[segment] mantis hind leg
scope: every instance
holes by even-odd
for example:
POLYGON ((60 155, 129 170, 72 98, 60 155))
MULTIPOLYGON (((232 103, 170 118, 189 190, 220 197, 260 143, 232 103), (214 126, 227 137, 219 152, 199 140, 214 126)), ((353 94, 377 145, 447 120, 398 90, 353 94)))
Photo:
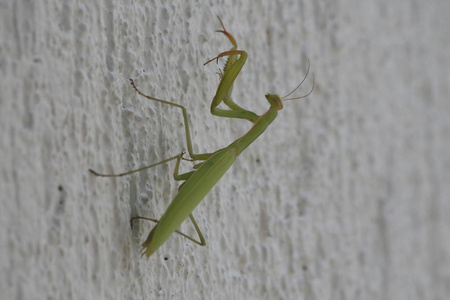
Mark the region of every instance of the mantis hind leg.
MULTIPOLYGON (((199 241, 192 237, 178 230, 175 230, 176 233, 197 244, 201 246, 205 246, 206 242, 204 237, 199 227, 192 214, 192 212, 189 216, 189 217, 197 233, 198 237, 200 241, 199 241)), ((130 221, 131 227, 133 221, 138 219, 151 221, 155 223, 157 223, 160 221, 155 219, 142 217, 136 216, 138 217, 133 217, 130 221)))
MULTIPOLYGON (((201 246, 207 245, 202 233, 191 212, 189 217, 197 233, 198 237, 201 240, 199 241, 192 237, 188 235, 177 230, 175 230, 176 233, 197 244, 201 246)), ((184 151, 172 159, 176 158, 177 159, 173 174, 174 179, 178 181, 186 180, 190 178, 196 171, 186 172, 188 173, 179 174, 179 169, 181 160, 185 158, 183 158, 184 151)), ((130 219, 130 224, 132 228, 132 221, 139 219, 151 221, 155 223, 159 223, 159 220, 151 218, 137 216, 130 219)), ((180 185, 178 190, 180 190, 186 181, 180 185)))

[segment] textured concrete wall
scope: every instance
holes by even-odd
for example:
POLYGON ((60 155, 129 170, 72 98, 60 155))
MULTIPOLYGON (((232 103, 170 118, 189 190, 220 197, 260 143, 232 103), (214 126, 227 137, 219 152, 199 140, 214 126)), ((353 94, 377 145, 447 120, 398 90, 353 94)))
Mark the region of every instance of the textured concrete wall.
MULTIPOLYGON (((232 1, 211 2, 138 0, 134 1, 44 1, 8 0, 0 2, 1 45, 0 158, 0 299, 441 299, 450 296, 450 117, 450 58, 449 1, 344 1, 232 1), (221 29, 215 15, 219 15, 249 57, 232 93, 236 102, 261 114, 266 110, 265 92, 287 93, 302 79, 309 58, 316 85, 313 95, 300 101, 287 102, 276 121, 240 158, 194 212, 208 242, 203 248, 174 235, 150 260, 139 257, 140 244, 154 225, 142 221, 129 228, 131 216, 160 217, 175 194, 177 184, 171 177, 173 163, 119 179, 96 178, 88 173, 89 167, 104 172, 117 172, 143 166, 174 155, 186 148, 180 111, 139 98, 127 82, 132 77, 149 94, 187 106, 196 152, 214 151, 239 137, 249 128, 248 122, 213 117, 208 109, 218 83, 216 63, 203 67, 204 61, 231 47, 227 40, 213 30, 221 29)), ((191 225, 187 222, 181 228, 192 233, 191 225)), ((300 94, 308 91, 311 81, 307 81, 300 94)))

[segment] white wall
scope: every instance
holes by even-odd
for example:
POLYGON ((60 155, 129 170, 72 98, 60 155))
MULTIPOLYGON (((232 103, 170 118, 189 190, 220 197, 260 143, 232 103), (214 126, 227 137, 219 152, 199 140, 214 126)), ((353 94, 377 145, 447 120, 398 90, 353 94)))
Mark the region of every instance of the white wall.
MULTIPOLYGON (((1 132, 0 189, 1 200, 0 221, 0 299, 420 299, 443 299, 450 294, 450 150, 450 80, 449 29, 450 1, 311 1, 214 1, 190 4, 194 1, 39 1, 13 0, 0 2, 1 38, 0 65, 1 74, 0 123, 1 132), (120 179, 96 178, 88 173, 89 167, 104 172, 117 172, 143 166, 179 153, 185 146, 181 115, 176 109, 149 102, 135 94, 127 80, 133 77, 141 89, 152 95, 180 103, 188 108, 195 149, 199 152, 214 151, 239 137, 250 127, 246 122, 213 117, 208 110, 218 82, 215 62, 203 67, 204 61, 231 47, 226 39, 213 31, 220 28, 216 15, 221 16, 226 26, 250 56, 232 93, 236 102, 261 114, 267 107, 265 92, 286 93, 302 79, 309 58, 317 87, 308 99, 286 103, 277 120, 238 160, 231 169, 194 212, 207 239, 207 245, 201 248, 175 235, 149 260, 139 257, 140 244, 153 225, 142 221, 131 229, 128 222, 132 216, 160 217, 176 191, 177 184, 171 177, 173 163, 120 179)), ((181 228, 192 233, 188 221, 181 228)), ((311 80, 299 94, 309 89, 311 80)))

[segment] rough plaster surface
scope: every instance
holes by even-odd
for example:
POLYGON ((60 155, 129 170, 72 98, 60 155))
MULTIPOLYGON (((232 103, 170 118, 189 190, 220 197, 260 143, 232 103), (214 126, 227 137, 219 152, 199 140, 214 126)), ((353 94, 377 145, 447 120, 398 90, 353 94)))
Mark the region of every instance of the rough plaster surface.
MULTIPOLYGON (((9 0, 0 2, 1 38, 0 63, 1 74, 0 123, 1 133, 0 192, 0 299, 405 299, 447 299, 450 294, 450 117, 450 29, 446 19, 450 14, 450 1, 226 1, 216 2, 170 1, 41 1, 9 0), (218 83, 216 64, 203 67, 204 61, 231 47, 224 37, 213 32, 220 27, 215 15, 220 15, 242 49, 248 50, 249 59, 237 81, 233 96, 237 102, 261 114, 267 107, 265 92, 286 93, 300 81, 309 58, 317 87, 308 99, 286 103, 277 120, 241 157, 194 212, 208 242, 201 248, 175 235, 149 260, 139 257, 140 245, 153 224, 141 222, 129 227, 130 216, 159 217, 174 195, 177 185, 171 178, 173 163, 119 179, 95 178, 88 173, 88 167, 105 172, 117 172, 143 166, 177 154, 186 147, 180 111, 138 98, 127 81, 133 77, 141 89, 157 97, 172 100, 187 106, 196 152, 214 151, 237 138, 250 127, 246 122, 212 117, 208 108, 218 83)), ((181 228, 192 233, 189 222, 181 228)))

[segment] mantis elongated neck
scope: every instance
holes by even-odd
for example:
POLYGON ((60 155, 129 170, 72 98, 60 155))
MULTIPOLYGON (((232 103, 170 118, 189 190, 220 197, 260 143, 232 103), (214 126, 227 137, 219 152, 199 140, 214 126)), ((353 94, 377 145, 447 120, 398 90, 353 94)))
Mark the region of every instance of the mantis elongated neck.
POLYGON ((263 114, 259 118, 254 124, 250 130, 239 139, 232 143, 237 149, 237 156, 243 151, 256 139, 261 135, 272 122, 276 118, 279 109, 275 106, 271 106, 268 111, 263 114))

